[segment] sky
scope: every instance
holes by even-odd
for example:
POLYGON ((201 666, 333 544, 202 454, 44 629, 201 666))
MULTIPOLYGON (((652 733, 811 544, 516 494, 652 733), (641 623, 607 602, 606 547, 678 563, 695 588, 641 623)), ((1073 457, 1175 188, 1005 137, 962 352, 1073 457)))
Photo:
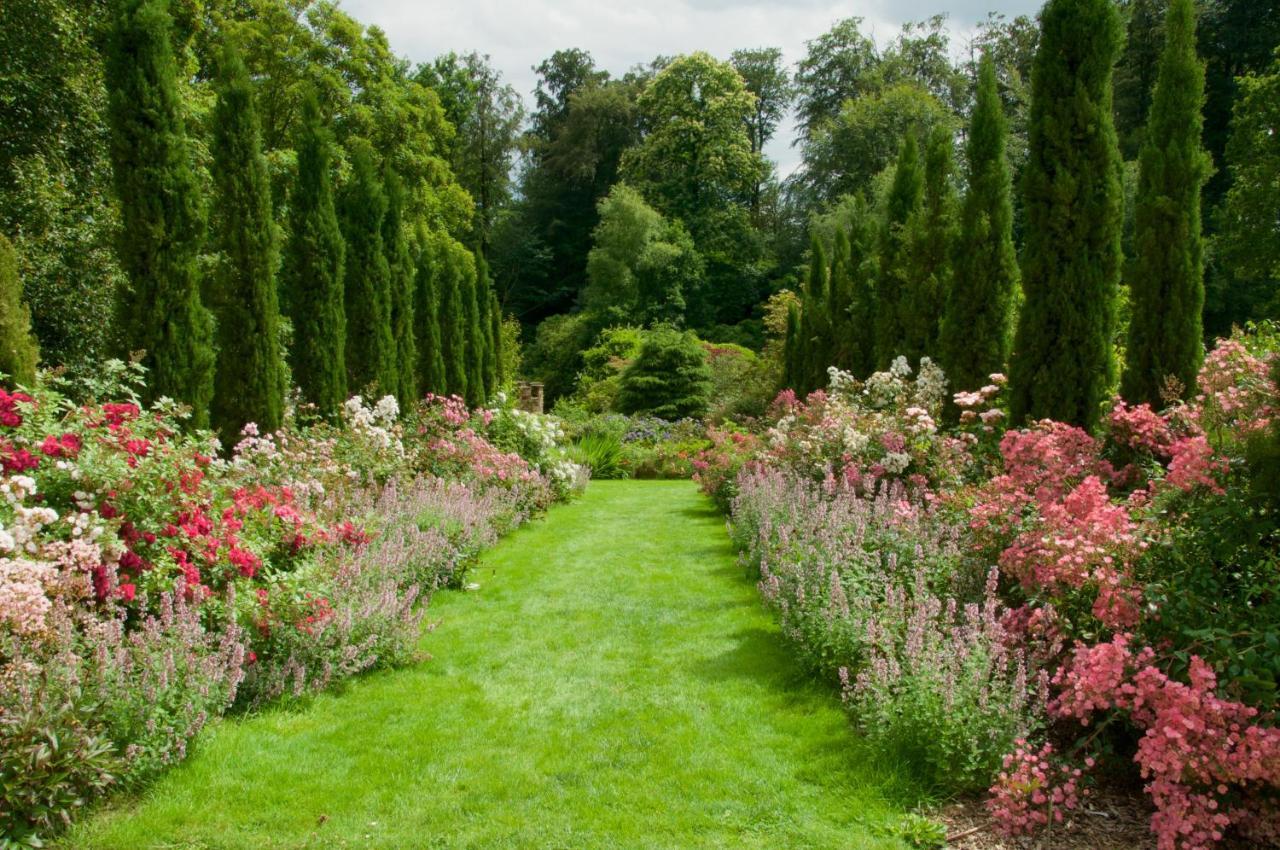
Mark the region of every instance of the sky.
MULTIPOLYGON (((856 15, 865 19, 864 30, 882 45, 893 38, 905 22, 922 20, 940 12, 947 13, 955 52, 962 53, 977 23, 993 10, 1010 17, 1037 12, 1043 0, 856 0, 847 3, 828 0, 342 0, 341 7, 361 22, 382 27, 396 53, 418 63, 450 51, 465 53, 475 50, 490 56, 491 62, 530 104, 536 76, 532 68, 558 49, 576 47, 590 51, 598 66, 618 75, 655 57, 703 50, 725 60, 735 48, 781 47, 789 64, 804 56, 805 42, 819 36, 840 19, 856 15)), ((784 177, 796 167, 799 155, 792 145, 794 126, 788 119, 766 151, 784 177)))

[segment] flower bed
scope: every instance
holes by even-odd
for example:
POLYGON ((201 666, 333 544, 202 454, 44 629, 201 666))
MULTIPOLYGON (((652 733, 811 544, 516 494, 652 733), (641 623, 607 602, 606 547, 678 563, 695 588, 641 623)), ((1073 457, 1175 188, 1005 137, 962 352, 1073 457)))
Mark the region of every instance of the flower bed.
POLYGON ((1196 397, 1162 412, 1116 402, 1099 434, 1048 421, 1002 432, 998 376, 986 387, 954 394, 950 411, 943 406, 942 377, 926 361, 914 381, 903 361, 862 383, 834 370, 830 388, 801 402, 785 393, 776 404, 777 420, 762 436, 721 440, 699 461, 703 487, 720 500, 730 495, 734 539, 788 635, 812 664, 840 681, 852 714, 871 740, 918 769, 922 778, 943 792, 991 788, 988 808, 998 828, 1013 836, 1063 828, 1096 782, 1136 782, 1152 805, 1151 829, 1161 850, 1203 850, 1233 835, 1259 844, 1280 839, 1280 731, 1275 722, 1280 664, 1280 531, 1249 459, 1266 441, 1277 411, 1273 339, 1261 334, 1221 341, 1205 360, 1196 397))
POLYGON ((436 588, 458 582, 479 550, 581 484, 581 471, 565 461, 554 439, 504 447, 509 409, 468 412, 458 399, 429 398, 403 418, 391 396, 370 407, 354 397, 341 424, 288 425, 277 434, 258 434, 253 425, 226 458, 211 435, 185 431, 181 412, 166 403, 147 409, 136 401, 137 372, 113 363, 93 402, 75 402, 50 383, 25 392, 0 392, 0 833, 15 846, 37 842, 106 788, 134 785, 182 757, 205 722, 236 706, 256 705, 284 694, 301 695, 368 668, 412 658, 426 601, 436 588))

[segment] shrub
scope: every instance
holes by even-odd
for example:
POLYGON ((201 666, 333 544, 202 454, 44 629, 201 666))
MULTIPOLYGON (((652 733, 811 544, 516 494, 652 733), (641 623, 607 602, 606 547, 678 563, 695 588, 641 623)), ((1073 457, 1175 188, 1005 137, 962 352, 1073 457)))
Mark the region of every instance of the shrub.
POLYGON ((710 371, 704 351, 693 334, 668 328, 658 328, 646 335, 638 355, 623 373, 617 404, 619 411, 630 414, 645 413, 671 420, 703 416, 708 408, 712 388, 710 371))

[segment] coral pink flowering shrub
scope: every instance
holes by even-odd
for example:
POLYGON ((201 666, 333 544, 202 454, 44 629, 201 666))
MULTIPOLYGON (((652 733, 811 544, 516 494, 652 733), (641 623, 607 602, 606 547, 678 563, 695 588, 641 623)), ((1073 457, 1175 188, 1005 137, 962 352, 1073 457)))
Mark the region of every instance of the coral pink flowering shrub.
POLYGON ((1216 673, 1199 658, 1192 657, 1188 684, 1173 680, 1156 665, 1156 653, 1148 647, 1133 651, 1129 635, 1122 634, 1095 646, 1077 645, 1068 664, 1054 678, 1059 691, 1052 708, 1056 714, 1088 724, 1100 711, 1120 711, 1143 733, 1134 756, 1156 809, 1151 822, 1161 850, 1205 850, 1223 838, 1227 828, 1238 823, 1275 835, 1280 828, 1275 802, 1280 779, 1280 728, 1258 725, 1258 709, 1218 696, 1216 673))
MULTIPOLYGON (((1044 743, 1038 751, 1021 739, 1014 742, 1014 749, 1002 759, 1002 766, 987 802, 987 809, 1009 835, 1031 835, 1062 823, 1073 812, 1078 810, 1090 790, 1083 786, 1083 770, 1056 757, 1052 743, 1044 743)), ((1086 760, 1086 767, 1093 767, 1092 758, 1086 760)))

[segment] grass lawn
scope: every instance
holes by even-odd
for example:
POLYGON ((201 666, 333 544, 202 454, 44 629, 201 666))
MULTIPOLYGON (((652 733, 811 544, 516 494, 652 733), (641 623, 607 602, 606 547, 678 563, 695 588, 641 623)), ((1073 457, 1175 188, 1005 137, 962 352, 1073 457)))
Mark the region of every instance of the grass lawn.
POLYGON ((411 668, 368 675, 305 704, 217 724, 201 739, 192 758, 167 774, 138 799, 121 801, 74 828, 64 843, 68 848, 562 848, 576 850, 659 848, 902 848, 884 833, 911 799, 911 785, 865 753, 831 689, 815 684, 798 667, 735 560, 721 520, 689 482, 595 482, 584 498, 506 539, 470 573, 480 590, 436 595, 422 648, 433 657, 411 668))

